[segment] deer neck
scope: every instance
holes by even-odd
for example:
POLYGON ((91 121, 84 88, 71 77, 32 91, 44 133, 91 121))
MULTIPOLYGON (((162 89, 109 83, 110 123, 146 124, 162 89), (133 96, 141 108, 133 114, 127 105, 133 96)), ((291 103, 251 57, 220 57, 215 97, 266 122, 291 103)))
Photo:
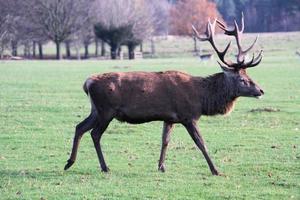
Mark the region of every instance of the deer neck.
POLYGON ((234 108, 235 103, 237 99, 237 97, 235 94, 234 87, 230 81, 228 79, 224 73, 219 73, 203 78, 202 84, 203 93, 201 93, 201 97, 202 107, 201 105, 202 114, 205 115, 229 114, 234 108))

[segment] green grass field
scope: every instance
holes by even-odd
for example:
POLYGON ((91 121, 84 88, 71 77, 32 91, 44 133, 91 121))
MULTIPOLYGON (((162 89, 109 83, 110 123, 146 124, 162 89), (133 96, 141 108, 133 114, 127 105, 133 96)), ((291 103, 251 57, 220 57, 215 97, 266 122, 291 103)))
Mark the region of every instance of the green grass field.
MULTIPOLYGON (((155 122, 138 125, 133 125, 112 121, 102 140, 104 155, 111 172, 106 174, 100 172, 96 154, 89 132, 84 135, 79 149, 77 162, 66 172, 62 170, 70 153, 75 125, 89 114, 90 102, 82 90, 83 81, 91 74, 112 71, 140 71, 181 70, 192 74, 204 76, 220 71, 215 61, 201 62, 195 57, 187 56, 172 58, 149 59, 128 61, 0 61, 0 199, 300 199, 300 58, 295 53, 300 44, 290 35, 272 34, 263 36, 269 41, 262 44, 265 50, 264 59, 258 67, 248 70, 251 77, 263 87, 266 93, 263 99, 240 98, 235 109, 230 116, 202 117, 199 123, 211 156, 216 165, 225 176, 218 177, 212 176, 202 155, 196 148, 192 140, 182 126, 177 125, 174 130, 167 154, 166 173, 157 172, 157 164, 160 151, 162 122, 155 122), (264 109, 269 109, 275 112, 265 112, 264 109)), ((300 33, 292 33, 299 38, 300 33)))

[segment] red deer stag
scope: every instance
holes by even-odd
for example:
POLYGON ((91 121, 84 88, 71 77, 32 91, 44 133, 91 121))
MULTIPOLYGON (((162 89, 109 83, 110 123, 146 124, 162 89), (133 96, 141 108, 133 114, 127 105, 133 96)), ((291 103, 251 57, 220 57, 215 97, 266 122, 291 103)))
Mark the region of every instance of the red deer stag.
POLYGON ((80 140, 84 133, 92 129, 91 135, 98 157, 102 171, 106 172, 109 170, 105 162, 100 145, 100 140, 104 132, 110 123, 114 118, 120 121, 136 124, 154 121, 163 121, 162 143, 158 169, 163 172, 165 171, 164 161, 167 148, 170 139, 170 135, 174 124, 179 123, 183 125, 187 130, 192 139, 203 154, 213 175, 220 175, 209 156, 203 139, 197 126, 197 122, 201 115, 209 115, 226 114, 232 110, 237 98, 241 96, 246 97, 259 97, 264 94, 263 90, 247 75, 246 68, 253 67, 259 64, 262 58, 262 51, 258 56, 247 62, 245 60, 245 55, 254 45, 256 41, 246 50, 243 50, 241 46, 241 37, 244 26, 244 22, 242 18, 242 27, 240 31, 236 21, 234 29, 230 30, 226 28, 223 24, 216 20, 212 23, 208 22, 206 33, 206 38, 202 38, 198 33, 194 27, 193 28, 197 38, 202 41, 209 41, 223 64, 219 63, 223 71, 204 78, 193 76, 177 71, 155 72, 131 72, 109 73, 101 74, 92 76, 85 81, 83 88, 86 94, 89 95, 91 103, 91 113, 86 119, 77 125, 74 138, 72 152, 68 161, 64 169, 66 170, 73 165, 75 161, 80 140), (238 48, 237 62, 235 63, 225 60, 225 55, 230 45, 230 42, 224 51, 219 51, 215 44, 214 36, 216 23, 227 35, 235 37, 238 48))

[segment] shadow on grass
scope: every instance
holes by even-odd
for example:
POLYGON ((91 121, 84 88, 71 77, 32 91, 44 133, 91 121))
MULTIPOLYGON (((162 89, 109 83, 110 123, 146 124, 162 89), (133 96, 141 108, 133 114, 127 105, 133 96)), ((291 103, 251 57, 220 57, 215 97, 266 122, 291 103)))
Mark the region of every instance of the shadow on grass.
MULTIPOLYGON (((10 178, 12 179, 17 178, 15 179, 22 178, 28 178, 37 179, 35 178, 42 179, 53 179, 60 178, 63 176, 87 176, 95 174, 92 172, 82 171, 76 170, 64 171, 63 169, 59 170, 60 169, 48 170, 43 170, 38 168, 36 169, 30 169, 14 170, 10 170, 8 169, 4 170, 0 170, 0 177, 6 178, 10 178)), ((100 174, 101 174, 100 170, 99 173, 100 174)))
MULTIPOLYGON (((48 179, 54 179, 52 180, 64 178, 71 177, 77 178, 83 176, 94 176, 101 179, 106 179, 112 176, 121 178, 132 179, 141 178, 149 176, 149 172, 129 171, 114 171, 114 170, 107 173, 103 172, 99 169, 86 170, 78 169, 73 169, 66 171, 62 169, 55 169, 51 170, 43 169, 35 168, 37 169, 29 169, 9 170, 11 169, 0 170, 0 175, 1 179, 36 179, 43 180, 48 179)), ((153 171, 152 173, 151 171, 151 176, 155 175, 153 171)), ((161 172, 155 172, 159 174, 161 172)))

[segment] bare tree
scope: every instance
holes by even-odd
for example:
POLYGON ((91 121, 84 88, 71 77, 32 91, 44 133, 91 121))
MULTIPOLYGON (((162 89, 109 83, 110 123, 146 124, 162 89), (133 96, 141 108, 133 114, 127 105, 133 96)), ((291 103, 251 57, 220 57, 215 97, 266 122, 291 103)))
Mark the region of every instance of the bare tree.
POLYGON ((153 18, 154 26, 154 34, 157 35, 168 35, 169 31, 169 19, 170 7, 171 7, 168 1, 166 0, 147 0, 148 3, 151 8, 151 14, 153 18))
POLYGON ((84 51, 84 56, 85 58, 89 58, 89 45, 93 43, 95 40, 95 35, 92 23, 92 21, 93 20, 89 19, 86 25, 88 26, 83 27, 81 32, 82 36, 81 35, 81 40, 83 44, 85 52, 84 51))
POLYGON ((30 18, 42 31, 44 35, 45 35, 56 44, 56 59, 62 59, 61 50, 61 43, 65 41, 68 37, 78 31, 82 25, 86 23, 88 16, 88 11, 89 7, 88 5, 92 0, 88 1, 84 0, 35 0, 31 1, 32 11, 30 14, 30 18))
POLYGON ((128 55, 129 59, 134 59, 135 57, 134 51, 135 51, 136 46, 137 46, 142 43, 143 40, 149 38, 153 35, 155 28, 155 15, 153 3, 152 1, 140 1, 134 8, 133 13, 133 17, 131 22, 132 26, 131 34, 128 37, 127 41, 125 41, 125 43, 128 48, 128 55))
POLYGON ((95 35, 93 30, 93 26, 90 24, 88 25, 91 25, 80 29, 69 37, 68 39, 69 45, 69 47, 75 49, 76 53, 76 56, 78 60, 81 59, 81 58, 80 50, 83 46, 85 50, 84 54, 84 58, 88 58, 89 57, 89 53, 88 48, 90 44, 94 41, 95 35))
POLYGON ((0 59, 4 58, 3 57, 3 54, 5 49, 7 46, 9 42, 8 34, 7 27, 6 29, 8 18, 5 16, 0 16, 0 59))
MULTIPOLYGON (((5 37, 2 36, 0 40, 5 41, 6 48, 9 42, 11 45, 12 55, 16 57, 18 53, 17 50, 19 45, 24 45, 25 55, 30 54, 29 52, 31 44, 29 44, 34 36, 32 29, 32 23, 25 17, 27 12, 24 8, 26 4, 26 0, 25 1, 17 0, 12 0, 8 1, 2 0, 0 2, 0 15, 2 27, 5 27, 4 31, 5 33, 5 37), (6 23, 3 23, 3 19, 4 21, 6 23)), ((3 41, 1 46, 3 47, 3 41)))
POLYGON ((153 20, 154 29, 154 33, 151 37, 150 39, 151 47, 151 55, 154 56, 155 54, 155 41, 154 36, 161 35, 168 35, 169 33, 169 22, 170 16, 169 18, 170 8, 171 8, 170 3, 166 0, 149 0, 147 1, 151 9, 150 9, 153 20))
POLYGON ((16 0, 6 1, 8 0, 0 0, 0 51, 1 55, 3 54, 4 50, 4 49, 8 49, 10 43, 16 38, 17 30, 16 22, 18 21, 18 17, 16 13, 16 12, 19 8, 16 0))
MULTIPOLYGON (((76 49, 77 60, 81 58, 80 51, 80 47, 84 47, 85 52, 84 53, 84 58, 88 58, 89 56, 89 45, 95 41, 94 24, 94 14, 91 9, 87 9, 85 13, 86 14, 85 19, 85 23, 81 24, 80 28, 79 26, 77 30, 77 31, 70 35, 65 42, 66 48, 66 53, 67 57, 71 57, 71 47, 76 49)), ((91 6, 87 4, 86 6, 91 6)), ((92 2, 92 1, 93 0, 89 1, 92 2)))
POLYGON ((81 59, 81 55, 80 50, 82 47, 82 33, 79 31, 77 31, 77 32, 71 35, 69 39, 71 41, 70 43, 70 47, 74 49, 75 49, 76 55, 77 60, 80 60, 81 59))
POLYGON ((39 57, 43 59, 42 44, 48 41, 48 38, 41 29, 41 27, 37 24, 30 18, 32 9, 34 5, 31 0, 10 0, 9 11, 13 18, 10 24, 11 43, 12 55, 16 56, 18 53, 17 51, 19 46, 22 45, 24 46, 24 56, 36 56, 36 47, 38 46, 39 53, 39 57))

